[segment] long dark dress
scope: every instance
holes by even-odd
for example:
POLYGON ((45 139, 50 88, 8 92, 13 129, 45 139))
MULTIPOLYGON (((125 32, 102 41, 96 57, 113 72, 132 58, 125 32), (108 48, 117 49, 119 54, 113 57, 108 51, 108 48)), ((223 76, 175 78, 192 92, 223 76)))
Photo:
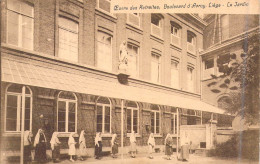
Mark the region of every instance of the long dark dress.
POLYGON ((32 158, 31 157, 31 145, 25 145, 24 148, 24 163, 28 163, 31 162, 32 158))
POLYGON ((115 141, 112 147, 112 154, 114 154, 114 155, 118 153, 118 143, 116 142, 115 141))
POLYGON ((173 151, 172 153, 172 142, 173 142, 171 137, 168 137, 166 140, 165 151, 165 155, 172 155, 173 151))
POLYGON ((45 139, 43 134, 40 134, 39 141, 40 142, 36 145, 35 152, 35 160, 39 162, 45 162, 47 160, 46 151, 46 144, 45 139))
POLYGON ((99 158, 101 156, 102 148, 102 142, 100 141, 98 141, 99 145, 100 146, 96 145, 95 148, 95 154, 96 158, 99 158))
POLYGON ((52 149, 52 158, 54 161, 59 159, 60 155, 60 146, 58 145, 56 146, 55 144, 54 149, 53 151, 52 149))

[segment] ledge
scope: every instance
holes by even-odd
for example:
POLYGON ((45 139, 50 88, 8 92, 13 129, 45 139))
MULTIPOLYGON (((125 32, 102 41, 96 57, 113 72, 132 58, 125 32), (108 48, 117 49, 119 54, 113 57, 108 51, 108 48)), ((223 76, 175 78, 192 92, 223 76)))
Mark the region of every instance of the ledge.
POLYGON ((106 11, 96 7, 95 10, 96 10, 96 14, 102 14, 104 16, 105 14, 106 18, 110 18, 114 23, 117 19, 117 17, 111 13, 110 13, 106 11))
POLYGON ((136 26, 129 22, 126 23, 126 28, 136 32, 142 35, 143 33, 143 29, 139 28, 141 27, 136 26))
POLYGON ((150 35, 150 39, 154 40, 162 44, 164 43, 164 41, 161 37, 151 34, 150 35))
MULTIPOLYGON (((136 137, 140 138, 142 136, 138 133, 136 133, 136 137)), ((127 134, 128 139, 131 135, 131 133, 127 133, 127 134)))

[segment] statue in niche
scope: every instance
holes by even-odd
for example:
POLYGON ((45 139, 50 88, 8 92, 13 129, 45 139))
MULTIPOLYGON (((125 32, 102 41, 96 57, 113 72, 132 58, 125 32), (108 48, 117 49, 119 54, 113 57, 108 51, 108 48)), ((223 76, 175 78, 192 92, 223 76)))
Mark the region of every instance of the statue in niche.
POLYGON ((126 41, 123 41, 121 45, 120 45, 119 60, 119 70, 122 71, 126 72, 127 71, 128 63, 128 58, 127 60, 128 53, 127 48, 126 41))

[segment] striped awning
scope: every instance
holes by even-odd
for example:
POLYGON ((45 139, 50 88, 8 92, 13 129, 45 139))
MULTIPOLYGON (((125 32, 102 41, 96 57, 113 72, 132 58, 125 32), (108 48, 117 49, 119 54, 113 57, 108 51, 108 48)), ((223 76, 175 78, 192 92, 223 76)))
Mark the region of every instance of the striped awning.
POLYGON ((50 68, 47 64, 45 65, 33 63, 27 63, 23 61, 18 61, 11 59, 7 59, 3 58, 1 66, 2 72, 2 81, 6 82, 15 83, 46 88, 89 94, 128 100, 141 102, 145 102, 155 104, 165 105, 175 107, 204 111, 222 114, 224 113, 224 110, 211 105, 206 103, 199 100, 179 96, 173 93, 166 93, 162 91, 158 90, 152 90, 146 87, 123 85, 117 82, 105 80, 99 77, 95 76, 87 76, 82 73, 72 73, 68 71, 64 70, 60 70, 57 68, 50 68))

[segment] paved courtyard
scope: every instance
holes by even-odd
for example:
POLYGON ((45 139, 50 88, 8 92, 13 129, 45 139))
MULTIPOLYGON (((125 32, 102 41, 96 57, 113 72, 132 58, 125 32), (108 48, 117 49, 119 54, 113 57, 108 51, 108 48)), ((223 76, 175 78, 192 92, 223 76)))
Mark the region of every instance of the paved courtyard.
MULTIPOLYGON (((142 154, 135 157, 137 158, 132 158, 128 156, 124 156, 123 160, 119 155, 118 158, 114 159, 110 157, 103 157, 102 159, 98 160, 97 160, 93 158, 86 159, 85 161, 75 161, 74 163, 82 163, 101 164, 161 164, 159 163, 168 164, 183 164, 187 163, 196 164, 257 164, 260 162, 254 161, 245 160, 231 159, 224 159, 209 157, 205 157, 192 154, 190 156, 190 160, 187 162, 178 161, 176 158, 176 154, 172 160, 166 160, 165 156, 162 154, 156 154, 154 155, 154 159, 150 159, 145 156, 147 155, 142 154)), ((68 163, 72 163, 68 160, 64 160, 60 163, 64 164, 68 163)))

